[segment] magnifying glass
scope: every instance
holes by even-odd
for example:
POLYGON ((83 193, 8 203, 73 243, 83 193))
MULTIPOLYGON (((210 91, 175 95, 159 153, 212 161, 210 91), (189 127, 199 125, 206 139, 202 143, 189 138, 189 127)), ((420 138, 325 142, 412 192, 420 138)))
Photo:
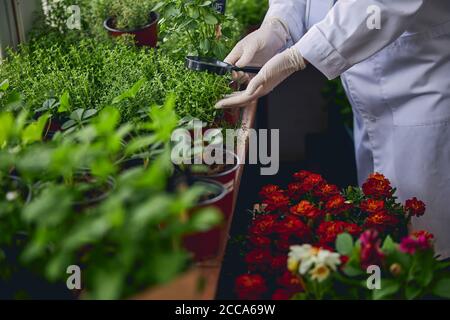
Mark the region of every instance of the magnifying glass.
POLYGON ((193 56, 187 56, 186 59, 185 64, 187 68, 196 71, 205 71, 216 74, 220 75, 224 75, 233 71, 243 71, 241 72, 256 74, 262 69, 259 67, 246 67, 240 68, 214 58, 210 58, 193 56))

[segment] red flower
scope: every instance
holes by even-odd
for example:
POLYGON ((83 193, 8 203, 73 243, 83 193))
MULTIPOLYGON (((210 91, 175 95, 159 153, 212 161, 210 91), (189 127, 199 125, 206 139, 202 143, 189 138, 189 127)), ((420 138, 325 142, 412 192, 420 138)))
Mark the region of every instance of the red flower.
POLYGON ((304 170, 302 170, 298 172, 293 175, 294 179, 297 181, 302 181, 307 177, 312 174, 311 172, 304 170))
POLYGON ((276 216, 267 214, 265 215, 261 215, 256 218, 250 228, 249 231, 252 235, 269 235, 273 233, 274 231, 274 227, 277 221, 276 216))
POLYGON ((382 197, 389 197, 394 193, 389 180, 384 177, 384 175, 377 173, 375 173, 370 175, 366 182, 363 184, 362 189, 366 196, 382 197))
POLYGON ((349 259, 349 257, 344 255, 341 255, 340 258, 341 263, 341 267, 344 267, 348 261, 349 259))
POLYGON ((280 192, 276 192, 274 193, 268 194, 266 199, 263 200, 263 204, 267 204, 266 211, 286 210, 287 209, 289 205, 290 199, 282 193, 280 192))
POLYGON ((303 180, 302 185, 304 192, 308 192, 312 191, 317 187, 318 187, 324 183, 325 183, 325 181, 321 175, 317 174, 310 174, 303 180))
POLYGON ((361 249, 360 257, 361 261, 361 267, 366 270, 369 266, 374 265, 381 266, 384 258, 384 254, 382 252, 380 247, 381 241, 378 236, 378 232, 372 229, 364 232, 360 237, 361 249))
POLYGON ((256 235, 257 236, 252 236, 249 238, 249 242, 257 248, 268 248, 272 242, 270 238, 264 236, 260 236, 256 235))
POLYGON ((279 301, 290 300, 293 295, 294 294, 284 289, 277 289, 273 294, 271 298, 273 300, 279 301))
POLYGON ((316 219, 322 216, 322 212, 316 207, 311 203, 308 201, 304 200, 302 201, 296 205, 290 208, 290 212, 295 215, 303 217, 310 219, 316 219))
POLYGON ((433 234, 428 232, 424 230, 419 230, 412 233, 412 235, 416 238, 418 238, 422 236, 424 236, 427 240, 432 241, 434 240, 434 236, 433 234))
POLYGON ((276 243, 277 243, 277 247, 280 253, 281 252, 288 252, 290 248, 291 245, 294 245, 294 243, 298 243, 297 242, 296 238, 295 241, 291 239, 292 237, 289 235, 282 235, 276 243))
POLYGON ((256 300, 261 299, 263 295, 267 292, 267 287, 265 281, 263 277, 259 275, 250 275, 246 274, 238 277, 235 282, 235 291, 237 295, 238 299, 249 300, 256 300))
POLYGON ((266 198, 270 195, 274 193, 282 193, 283 191, 279 186, 270 184, 265 186, 264 186, 259 193, 259 194, 262 198, 266 198))
POLYGON ((405 210, 409 215, 418 217, 424 215, 426 208, 426 207, 425 203, 419 200, 415 197, 414 198, 407 200, 406 201, 405 206, 405 210))
POLYGON ((263 272, 263 273, 271 270, 270 266, 271 268, 272 257, 269 250, 259 249, 255 249, 246 254, 245 259, 245 261, 248 267, 248 270, 253 272, 263 272))
POLYGON ((364 224, 365 228, 371 228, 375 229, 379 232, 384 232, 386 229, 394 227, 399 224, 399 220, 396 217, 389 214, 385 210, 370 215, 366 220, 364 224))
POLYGON ((361 210, 367 213, 375 213, 383 210, 384 208, 385 210, 385 204, 384 200, 367 199, 367 200, 362 201, 360 205, 361 210))
POLYGON ((287 237, 294 235, 298 238, 302 239, 306 238, 309 234, 309 229, 306 224, 303 223, 299 218, 292 216, 286 216, 285 218, 277 223, 275 227, 275 231, 281 235, 287 237))
POLYGON ((298 276, 294 275, 290 272, 289 271, 285 271, 282 276, 277 279, 277 285, 278 285, 282 288, 292 293, 296 293, 301 292, 304 290, 302 282, 298 276))
POLYGON ((298 182, 294 183, 292 183, 288 185, 288 194, 290 197, 295 199, 298 200, 305 192, 303 189, 303 184, 298 182))
POLYGON ((341 221, 327 221, 321 223, 317 229, 317 237, 318 235, 320 245, 324 246, 328 245, 334 247, 335 242, 338 235, 346 232, 354 236, 358 236, 361 232, 361 228, 357 225, 353 223, 349 223, 341 221))
POLYGON ((287 265, 287 256, 285 255, 281 255, 279 256, 273 257, 271 263, 271 273, 276 273, 278 274, 283 272, 286 271, 287 265))
POLYGON ((317 187, 318 188, 314 191, 314 195, 318 197, 322 200, 325 201, 333 196, 337 195, 339 194, 339 190, 337 186, 331 184, 325 183, 321 185, 317 187))
POLYGON ((427 250, 432 248, 432 241, 425 236, 425 235, 421 235, 417 237, 413 236, 410 236, 403 238, 400 244, 400 251, 404 252, 405 253, 413 255, 417 250, 427 250))
POLYGON ((325 205, 326 210, 334 214, 338 214, 343 212, 351 208, 351 205, 347 204, 346 199, 342 196, 340 195, 336 195, 332 197, 327 202, 325 205))

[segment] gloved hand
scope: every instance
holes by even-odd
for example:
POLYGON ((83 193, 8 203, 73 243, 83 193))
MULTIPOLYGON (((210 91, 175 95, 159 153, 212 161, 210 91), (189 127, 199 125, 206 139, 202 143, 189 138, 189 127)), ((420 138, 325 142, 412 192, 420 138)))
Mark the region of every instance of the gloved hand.
MULTIPOLYGON (((247 36, 239 42, 225 59, 225 62, 239 67, 252 66, 262 66, 286 46, 290 36, 288 29, 282 21, 276 18, 271 18, 266 20, 265 20, 260 28, 247 36)), ((233 79, 242 82, 249 80, 249 76, 242 72, 233 72, 233 79)))
POLYGON ((250 102, 267 94, 292 74, 297 71, 302 70, 306 67, 305 61, 298 50, 296 48, 292 47, 278 54, 266 63, 259 73, 249 83, 246 90, 234 93, 225 97, 224 99, 216 103, 215 107, 219 109, 224 108, 241 107, 246 105, 250 102))

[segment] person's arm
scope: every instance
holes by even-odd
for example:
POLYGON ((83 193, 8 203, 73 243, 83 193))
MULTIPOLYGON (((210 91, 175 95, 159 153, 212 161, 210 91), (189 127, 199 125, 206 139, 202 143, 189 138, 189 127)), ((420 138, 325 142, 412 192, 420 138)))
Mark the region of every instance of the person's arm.
POLYGON ((414 23, 414 18, 422 6, 425 0, 339 0, 325 18, 320 22, 312 27, 294 46, 303 57, 330 79, 334 79, 354 65, 370 57, 394 41, 408 28, 409 24, 414 23), (381 24, 379 29, 369 27, 374 15, 378 9, 381 24))
POLYGON ((275 18, 281 20, 286 26, 289 31, 291 39, 290 43, 288 43, 288 47, 289 46, 297 42, 306 32, 305 22, 304 21, 306 9, 306 0, 269 0, 269 9, 266 15, 265 20, 271 19, 275 18))

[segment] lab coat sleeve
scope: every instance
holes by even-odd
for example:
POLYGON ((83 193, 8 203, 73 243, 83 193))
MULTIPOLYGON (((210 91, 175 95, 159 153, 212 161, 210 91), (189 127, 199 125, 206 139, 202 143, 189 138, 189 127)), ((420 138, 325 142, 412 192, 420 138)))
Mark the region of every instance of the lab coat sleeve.
POLYGON ((266 15, 265 19, 276 18, 282 21, 289 30, 291 42, 288 46, 295 44, 306 32, 305 22, 306 2, 308 0, 269 0, 269 9, 266 15))
POLYGON ((413 22, 415 16, 420 10, 425 0, 339 0, 323 20, 312 27, 295 45, 301 54, 306 59, 330 79, 334 79, 354 65, 370 57, 397 39, 407 29, 409 24, 413 22), (380 21, 379 29, 373 22, 379 12, 380 21))

